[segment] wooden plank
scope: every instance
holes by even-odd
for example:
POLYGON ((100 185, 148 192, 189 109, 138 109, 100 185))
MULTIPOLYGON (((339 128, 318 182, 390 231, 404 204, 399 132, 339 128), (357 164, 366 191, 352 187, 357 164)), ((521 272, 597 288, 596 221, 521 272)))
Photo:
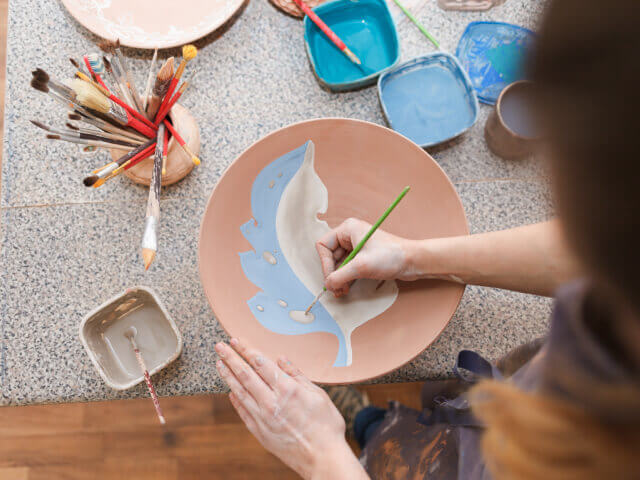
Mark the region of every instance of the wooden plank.
POLYGON ((86 434, 82 433, 62 434, 53 431, 46 435, 10 436, 0 436, 0 467, 36 466, 41 465, 59 465, 77 462, 98 461, 103 458, 103 437, 99 434, 86 434))
POLYGON ((360 390, 366 392, 372 404, 385 408, 387 407, 389 401, 393 400, 398 401, 404 405, 421 411, 421 393, 423 382, 406 382, 404 383, 368 385, 358 386, 360 390))
POLYGON ((178 460, 171 458, 155 458, 140 460, 134 457, 129 458, 112 460, 108 459, 102 462, 82 463, 70 465, 59 465, 43 466, 30 468, 28 480, 84 480, 88 479, 97 480, 178 480, 178 460))
POLYGON ((23 467, 17 467, 13 468, 0 468, 0 480, 29 480, 29 468, 23 467))
POLYGON ((68 433, 80 431, 83 427, 83 404, 66 404, 64 405, 44 405, 17 407, 0 407, 0 436, 23 435, 41 435, 53 432, 62 433, 68 433))
MULTIPOLYGON (((158 427, 158 421, 151 399, 118 400, 85 404, 84 411, 83 427, 85 431, 124 431, 147 427, 158 427)), ((192 425, 237 424, 242 422, 235 412, 226 395, 200 395, 184 397, 159 397, 162 409, 169 426, 178 427, 192 425)))

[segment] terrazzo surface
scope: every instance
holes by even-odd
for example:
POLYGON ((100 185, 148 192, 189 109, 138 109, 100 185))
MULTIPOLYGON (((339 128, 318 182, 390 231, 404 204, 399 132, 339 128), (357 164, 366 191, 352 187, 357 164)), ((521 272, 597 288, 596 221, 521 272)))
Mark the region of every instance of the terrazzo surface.
MULTIPOLYGON (((147 190, 121 178, 100 189, 87 189, 80 184, 83 171, 106 162, 106 152, 87 157, 72 145, 44 141, 44 135, 27 122, 35 113, 42 122, 62 125, 64 113, 53 101, 28 88, 29 72, 38 66, 61 79, 74 73, 66 58, 95 50, 96 38, 75 22, 58 1, 11 0, 9 9, 6 111, 0 211, 1 246, 0 321, 0 404, 18 404, 79 401, 146 396, 144 385, 119 393, 108 388, 94 370, 78 338, 78 326, 86 312, 128 287, 142 284, 155 289, 184 335, 184 352, 176 362, 154 377, 160 396, 226 391, 215 370, 214 343, 227 337, 210 310, 199 282, 197 263, 197 235, 206 200, 224 169, 249 145, 271 131, 301 120, 322 117, 351 117, 384 124, 375 87, 336 95, 323 90, 314 79, 304 52, 302 23, 279 12, 265 0, 253 0, 223 35, 213 34, 198 42, 197 72, 183 102, 201 123, 203 164, 183 181, 162 191, 162 250, 151 271, 144 273, 138 254, 147 190)), ((504 161, 488 153, 482 131, 490 108, 482 105, 477 122, 467 134, 451 143, 429 151, 454 183, 462 199, 472 232, 490 231, 548 219, 553 209, 542 163, 533 158, 518 162, 504 161)), ((513 347, 545 333, 551 306, 549 299, 485 288, 468 287, 456 314, 439 339, 411 363, 375 381, 386 382, 419 380, 449 376, 458 349, 474 348, 494 360, 513 347)), ((414 7, 414 13, 441 42, 443 50, 453 52, 467 23, 479 20, 500 20, 534 29, 543 4, 534 1, 512 0, 487 12, 444 12, 431 0, 426 0, 414 7)), ((397 22, 403 61, 434 50, 416 27, 401 16, 397 22)), ((124 49, 141 85, 151 52, 124 49)), ((163 59, 179 51, 162 51, 163 59)))

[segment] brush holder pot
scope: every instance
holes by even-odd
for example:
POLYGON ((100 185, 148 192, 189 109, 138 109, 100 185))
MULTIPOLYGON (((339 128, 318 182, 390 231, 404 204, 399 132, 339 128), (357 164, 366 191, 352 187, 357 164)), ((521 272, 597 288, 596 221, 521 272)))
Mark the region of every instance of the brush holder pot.
POLYGON ((532 116, 533 84, 529 81, 517 81, 504 88, 499 96, 495 107, 490 114, 485 125, 484 135, 488 147, 495 155, 508 160, 516 160, 524 158, 534 153, 539 143, 539 139, 532 116))
MULTIPOLYGON (((162 176, 162 185, 166 186, 180 181, 190 173, 194 166, 190 156, 184 151, 173 135, 169 141, 166 166, 166 174, 162 176)), ((201 145, 199 128, 193 116, 186 108, 176 103, 171 110, 168 116, 174 128, 182 137, 190 149, 195 155, 199 155, 201 145)), ((123 172, 128 178, 137 183, 148 186, 150 185, 155 155, 151 155, 129 169, 123 172)), ((110 152, 114 161, 124 155, 126 151, 111 148, 110 152)))

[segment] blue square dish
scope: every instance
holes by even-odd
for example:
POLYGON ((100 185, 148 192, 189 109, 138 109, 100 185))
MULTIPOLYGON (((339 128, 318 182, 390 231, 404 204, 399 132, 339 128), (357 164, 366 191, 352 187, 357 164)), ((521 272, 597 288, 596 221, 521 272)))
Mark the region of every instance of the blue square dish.
POLYGON ((381 75, 378 82, 378 93, 384 116, 392 129, 402 134, 423 148, 429 147, 446 141, 461 135, 475 123, 479 108, 477 98, 468 76, 455 57, 447 53, 437 52, 413 59, 381 75))
POLYGON ((481 21, 483 22, 471 22, 464 31, 457 46, 456 55, 464 69, 468 72, 471 82, 477 93, 479 101, 492 105, 496 103, 498 97, 504 87, 516 81, 525 79, 524 62, 535 41, 535 35, 532 31, 519 26, 501 22, 481 21))
POLYGON ((385 0, 335 0, 315 7, 314 11, 361 60, 361 67, 353 64, 306 15, 304 19, 304 38, 307 53, 314 72, 320 83, 331 91, 345 91, 373 84, 381 73, 397 64, 399 57, 399 42, 395 26, 385 0))

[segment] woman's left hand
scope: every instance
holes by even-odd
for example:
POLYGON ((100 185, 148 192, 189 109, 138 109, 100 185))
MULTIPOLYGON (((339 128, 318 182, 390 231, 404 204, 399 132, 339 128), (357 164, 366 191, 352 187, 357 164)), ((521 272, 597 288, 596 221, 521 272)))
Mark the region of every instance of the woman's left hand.
POLYGON ((310 381, 285 358, 280 358, 277 364, 256 351, 251 349, 236 339, 232 339, 230 345, 218 343, 215 348, 221 359, 217 363, 218 371, 231 389, 230 398, 231 402, 251 433, 258 439, 263 446, 304 478, 318 478, 347 479, 368 478, 345 440, 345 422, 325 392, 310 381))

